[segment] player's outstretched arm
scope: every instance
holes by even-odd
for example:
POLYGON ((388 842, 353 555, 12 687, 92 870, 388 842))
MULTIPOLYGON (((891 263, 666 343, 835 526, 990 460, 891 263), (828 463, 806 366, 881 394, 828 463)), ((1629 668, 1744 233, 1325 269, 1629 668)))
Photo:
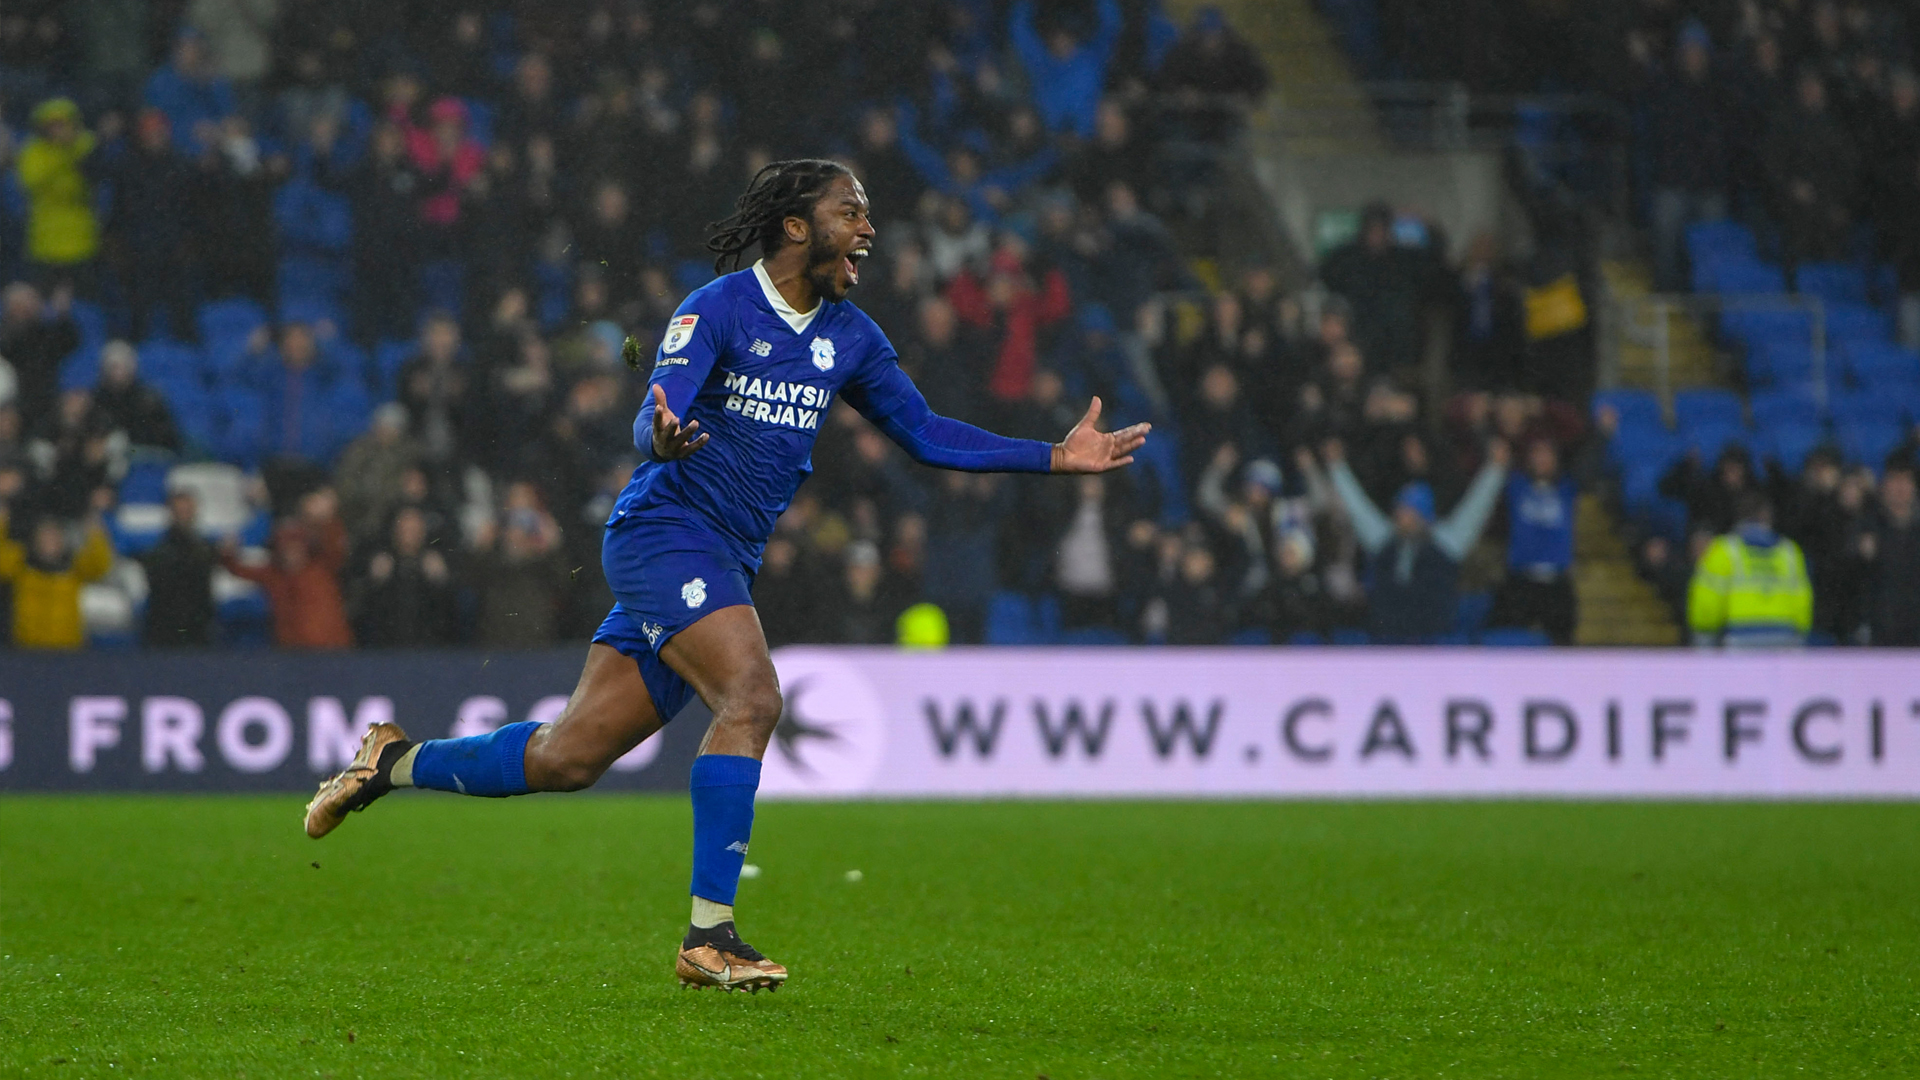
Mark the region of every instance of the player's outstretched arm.
POLYGON ((1143 445, 1151 428, 1149 423, 1136 424, 1116 432, 1100 432, 1096 425, 1102 409, 1101 399, 1092 397, 1088 411, 1062 441, 1052 447, 1051 471, 1057 473, 1100 473, 1126 466, 1133 461, 1132 453, 1143 445))
POLYGON ((650 387, 653 401, 652 431, 653 457, 658 462, 688 457, 705 445, 710 437, 708 433, 698 433, 699 421, 690 421, 683 426, 668 404, 665 391, 658 383, 650 387))

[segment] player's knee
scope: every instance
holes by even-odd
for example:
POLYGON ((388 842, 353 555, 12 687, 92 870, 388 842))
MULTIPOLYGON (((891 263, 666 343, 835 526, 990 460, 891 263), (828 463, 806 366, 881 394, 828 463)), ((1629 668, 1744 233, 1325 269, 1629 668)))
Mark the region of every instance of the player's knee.
POLYGON ((527 743, 526 768, 528 781, 540 790, 555 791, 576 791, 592 786, 609 766, 593 748, 575 745, 572 740, 559 737, 558 725, 546 725, 527 743))
POLYGON ((598 760, 581 757, 566 757, 552 764, 548 772, 552 784, 551 791, 578 791, 592 786, 606 770, 606 765, 598 760))
POLYGON ((770 679, 743 689, 731 696, 732 712, 736 721, 762 733, 770 733, 778 723, 783 710, 783 701, 777 683, 770 679))

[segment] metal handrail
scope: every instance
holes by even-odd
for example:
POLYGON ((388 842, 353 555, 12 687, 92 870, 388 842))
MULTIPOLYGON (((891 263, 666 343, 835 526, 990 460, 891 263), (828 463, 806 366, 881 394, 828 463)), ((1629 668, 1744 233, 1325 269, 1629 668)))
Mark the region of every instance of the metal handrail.
MULTIPOLYGON (((1673 405, 1671 319, 1678 312, 1696 315, 1734 311, 1806 311, 1811 317, 1810 340, 1813 368, 1813 392, 1819 408, 1826 408, 1828 389, 1828 351, 1826 302, 1818 296, 1793 293, 1658 293, 1632 297, 1611 296, 1610 304, 1616 308, 1625 334, 1654 350, 1655 392, 1669 414, 1673 405)), ((1609 347, 1617 352, 1621 343, 1615 340, 1609 347)), ((1617 356, 1612 358, 1617 371, 1617 356)))

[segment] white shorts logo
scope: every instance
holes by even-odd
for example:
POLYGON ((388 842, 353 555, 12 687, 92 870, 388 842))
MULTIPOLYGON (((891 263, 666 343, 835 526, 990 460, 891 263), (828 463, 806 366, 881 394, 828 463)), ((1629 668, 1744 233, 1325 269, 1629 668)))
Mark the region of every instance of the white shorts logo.
POLYGON ((686 346, 691 339, 696 325, 699 319, 698 315, 690 314, 675 317, 670 323, 662 345, 662 351, 666 354, 676 353, 686 346))
POLYGON ((832 340, 821 337, 815 337, 811 343, 812 361, 815 367, 822 371, 830 370, 834 366, 835 358, 835 347, 832 340))
POLYGON ((681 595, 689 608, 697 609, 705 603, 707 596, 705 579, 696 577, 682 586, 681 595))

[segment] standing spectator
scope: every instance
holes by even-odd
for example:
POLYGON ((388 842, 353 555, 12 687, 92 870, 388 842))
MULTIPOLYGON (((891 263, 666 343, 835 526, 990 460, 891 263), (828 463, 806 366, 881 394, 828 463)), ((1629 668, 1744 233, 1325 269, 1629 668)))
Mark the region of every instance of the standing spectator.
POLYGON ((1694 643, 1699 646, 1750 647, 1796 647, 1804 644, 1812 622, 1813 596, 1802 555, 1797 544, 1774 531, 1771 502, 1763 492, 1749 491, 1739 499, 1735 530, 1714 539, 1697 565, 1689 591, 1687 612, 1694 643))
POLYGON ((135 122, 132 147, 120 147, 103 170, 113 183, 113 207, 106 231, 116 247, 120 278, 131 313, 134 340, 147 340, 151 335, 153 310, 157 306, 165 310, 170 337, 188 341, 195 332, 190 305, 192 280, 189 265, 189 238, 183 209, 195 174, 174 148, 166 115, 156 108, 143 108, 135 122))
POLYGON ((1869 643, 1876 646, 1920 646, 1920 508, 1916 507, 1915 465, 1908 459, 1898 459, 1888 464, 1881 482, 1878 518, 1861 531, 1855 542, 1856 557, 1864 564, 1865 608, 1869 643))
POLYGON ((1451 631, 1457 605, 1459 565, 1478 540, 1496 504, 1507 474, 1508 450, 1503 442, 1492 443, 1486 464, 1475 477, 1466 494, 1445 519, 1437 520, 1432 491, 1426 483, 1410 483, 1398 493, 1390 519, 1377 508, 1345 461, 1344 448, 1339 440, 1329 440, 1322 449, 1332 484, 1368 560, 1368 631, 1375 643, 1406 644, 1429 642, 1451 631))
POLYGON ((197 30, 185 29, 176 38, 171 65, 155 71, 145 86, 144 103, 160 110, 169 122, 176 147, 183 155, 196 156, 218 142, 220 127, 238 111, 232 86, 212 69, 205 39, 197 30))
POLYGON ((831 641, 846 644, 882 645, 894 642, 897 616, 907 606, 882 563, 877 545, 866 539, 847 545, 838 599, 830 608, 834 620, 831 641))
POLYGON ((1798 76, 1793 104, 1778 115, 1770 125, 1763 148, 1773 218, 1779 225, 1787 259, 1791 262, 1824 260, 1837 257, 1851 222, 1850 208, 1856 193, 1859 162, 1851 141, 1829 112, 1825 79, 1816 68, 1807 68, 1798 76))
POLYGON ((1084 42, 1065 24, 1056 24, 1047 30, 1044 42, 1035 21, 1034 0, 1017 0, 1010 12, 1010 26, 1013 45, 1030 78, 1034 103, 1049 132, 1070 132, 1084 139, 1092 135, 1107 68, 1120 33, 1123 20, 1116 0, 1096 0, 1097 25, 1084 42))
POLYGON ((343 519, 352 537, 362 540, 376 534, 402 499, 404 474, 419 463, 419 446, 408 436, 406 408, 396 402, 388 402, 375 409, 369 429, 345 448, 335 469, 343 519))
POLYGON ((970 268, 964 269, 953 279, 946 296, 963 323, 998 342, 992 370, 987 380, 987 392, 999 402, 1012 402, 1028 395, 1039 357, 1041 332, 1070 315, 1070 300, 1064 276, 1056 269, 1045 270, 1037 283, 1025 264, 1022 252, 1010 244, 993 253, 985 280, 970 268))
POLYGON ((84 170, 97 145, 95 135, 83 127, 79 107, 68 98, 56 98, 37 105, 30 116, 35 133, 21 146, 16 165, 17 180, 28 201, 26 255, 34 275, 45 284, 59 283, 89 291, 88 271, 98 251, 98 225, 93 204, 93 192, 84 170))
POLYGON ((1455 385, 1481 391, 1496 391, 1517 388, 1522 384, 1526 349, 1524 305, 1519 284, 1500 262, 1496 239, 1487 232, 1473 238, 1459 276, 1453 361, 1455 385))
POLYGON ((213 297, 245 296, 268 305, 276 277, 272 205, 274 191, 290 172, 289 158, 261 143, 246 118, 233 115, 211 130, 209 142, 199 155, 193 198, 195 205, 191 227, 206 294, 213 297))
POLYGON ((561 587, 567 572, 561 561, 562 532, 553 517, 547 512, 534 485, 523 480, 509 484, 498 524, 488 523, 482 530, 476 546, 475 574, 480 590, 479 641, 486 646, 531 648, 549 645, 555 641, 561 587))
POLYGON ((1692 453, 1674 465, 1660 480, 1658 490, 1662 496, 1676 499, 1686 504, 1690 531, 1713 537, 1729 532, 1737 522, 1737 508, 1741 497, 1757 487, 1748 453, 1736 443, 1723 448, 1710 473, 1704 470, 1698 453, 1692 453))
POLYGON ((1240 113, 1228 102, 1220 99, 1240 97, 1242 108, 1254 105, 1267 89, 1269 76, 1259 54, 1251 45, 1232 31, 1218 7, 1205 6, 1196 14, 1190 30, 1168 50, 1155 77, 1156 88, 1177 95, 1182 120, 1191 137, 1219 142, 1237 130, 1240 113))
POLYGON ((59 369, 65 358, 81 345, 78 326, 70 313, 71 291, 63 288, 55 290, 52 304, 44 303, 40 291, 26 282, 14 282, 0 292, 0 355, 10 363, 17 383, 15 404, 30 434, 47 425, 58 393, 59 369))
POLYGON ((1123 529, 1131 522, 1122 499, 1116 499, 1110 477, 1097 475, 1077 477, 1072 487, 1073 497, 1061 507, 1066 525, 1055 545, 1055 586, 1061 599, 1063 629, 1114 628, 1118 619, 1117 601, 1119 590, 1117 567, 1123 544, 1123 529))
POLYGON ((953 642, 974 645, 982 640, 987 601, 996 587, 995 568, 1008 497, 1004 484, 998 475, 944 471, 929 510, 926 569, 921 594, 947 612, 953 642))
POLYGON ((220 554, 223 566, 232 574, 260 585, 267 595, 273 620, 275 644, 286 649, 322 650, 351 648, 353 642, 338 578, 347 554, 347 533, 335 514, 337 498, 330 488, 308 493, 302 500, 298 520, 280 525, 272 536, 270 561, 264 566, 249 565, 239 559, 237 538, 230 538, 220 554))
POLYGON ((187 13, 188 22, 205 36, 212 69, 221 77, 231 82, 242 95, 250 98, 272 66, 272 31, 281 0, 191 0, 187 13))
POLYGON ((1172 645, 1216 645, 1222 642, 1227 628, 1238 615, 1228 606, 1228 597, 1218 580, 1216 559, 1209 547, 1196 536, 1183 542, 1176 538, 1173 543, 1173 577, 1163 582, 1150 606, 1164 612, 1165 642, 1172 645))
POLYGON ((124 432, 130 445, 157 448, 177 453, 181 448, 180 435, 171 409, 159 391, 139 379, 138 353, 125 341, 113 340, 102 348, 100 379, 93 392, 93 405, 102 415, 108 427, 124 432))
POLYGON ((1526 446, 1525 475, 1516 475, 1507 483, 1506 504, 1510 530, 1507 545, 1507 576, 1496 597, 1490 621, 1494 626, 1539 629, 1556 645, 1571 645, 1577 617, 1576 598, 1572 578, 1577 484, 1562 472, 1558 451, 1550 441, 1536 440, 1526 446))
POLYGON ((24 649, 78 650, 86 643, 85 628, 79 600, 81 587, 106 575, 112 567, 113 553, 96 512, 84 524, 84 539, 77 551, 70 546, 67 530, 58 518, 43 517, 32 524, 26 546, 9 537, 6 514, 0 511, 0 581, 11 582, 13 607, 13 644, 24 649))
POLYGON ((373 647, 424 647, 451 643, 455 608, 453 582, 444 554, 427 546, 428 530, 425 515, 410 506, 394 513, 389 541, 369 557, 363 575, 353 584, 351 605, 356 613, 356 639, 363 645, 373 647))
POLYGON ((1653 222, 1656 288, 1668 292, 1685 290, 1684 237, 1688 225, 1725 218, 1728 162, 1724 133, 1727 126, 1720 91, 1711 79, 1711 41, 1704 26, 1693 20, 1683 31, 1678 45, 1678 72, 1658 78, 1651 90, 1646 106, 1653 165, 1653 222))
POLYGON ((776 533, 766 545, 761 566, 752 586, 752 595, 770 646, 776 648, 783 645, 812 640, 819 602, 811 568, 804 564, 799 546, 793 538, 776 533))
POLYGON ((368 149, 359 164, 347 172, 330 172, 323 178, 349 196, 355 218, 352 257, 355 287, 354 324, 367 339, 386 339, 404 336, 411 329, 418 310, 416 274, 421 238, 419 202, 426 183, 407 152, 405 135, 396 125, 385 121, 374 127, 368 149))
POLYGON ((170 525, 157 544, 139 558, 146 575, 149 591, 141 643, 149 648, 203 647, 210 644, 215 611, 211 588, 212 572, 219 563, 218 551, 197 532, 198 504, 192 489, 178 488, 168 494, 170 525))
POLYGON ((1321 276, 1328 288, 1351 303, 1355 341, 1369 359, 1389 370, 1415 366, 1420 356, 1422 310, 1431 290, 1433 271, 1426 253, 1396 242, 1394 210, 1384 202, 1375 202, 1364 208, 1359 238, 1330 252, 1321 264, 1321 276))
POLYGON ((446 312, 435 312, 422 323, 419 351, 401 367, 398 379, 398 398, 408 411, 415 437, 420 442, 422 461, 442 496, 454 490, 458 470, 468 460, 471 415, 477 403, 462 351, 458 320, 446 312))

